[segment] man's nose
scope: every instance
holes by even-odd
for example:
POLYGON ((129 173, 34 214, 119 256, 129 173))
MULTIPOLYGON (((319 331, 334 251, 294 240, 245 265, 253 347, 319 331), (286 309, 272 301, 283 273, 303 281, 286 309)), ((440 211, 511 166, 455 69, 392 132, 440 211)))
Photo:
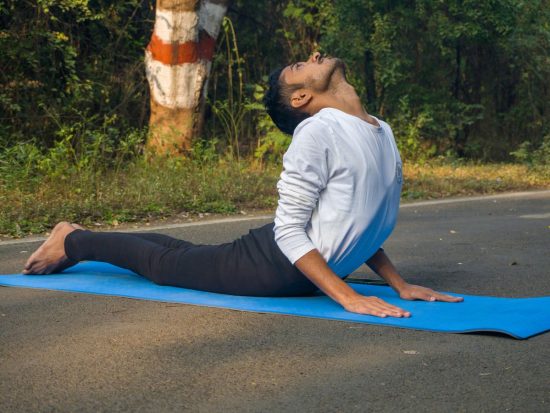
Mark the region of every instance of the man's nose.
POLYGON ((308 60, 308 61, 313 63, 316 62, 317 62, 321 55, 320 52, 314 52, 310 57, 308 60))

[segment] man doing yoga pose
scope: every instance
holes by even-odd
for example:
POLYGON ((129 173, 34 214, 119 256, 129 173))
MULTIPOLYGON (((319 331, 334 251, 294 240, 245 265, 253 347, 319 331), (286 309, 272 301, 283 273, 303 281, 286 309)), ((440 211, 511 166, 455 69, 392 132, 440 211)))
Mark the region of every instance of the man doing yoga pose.
POLYGON ((403 280, 381 247, 394 228, 397 218, 402 180, 402 164, 391 129, 388 124, 368 114, 352 86, 347 82, 345 65, 340 59, 324 57, 314 52, 307 61, 295 63, 272 72, 264 102, 268 112, 277 126, 294 137, 283 159, 283 169, 278 185, 279 199, 274 222, 252 230, 233 242, 216 245, 195 244, 160 234, 146 233, 93 232, 77 225, 64 222, 57 224, 48 239, 28 260, 23 270, 23 274, 47 274, 61 271, 83 260, 103 261, 131 270, 159 284, 227 294, 257 296, 294 296, 311 294, 319 289, 351 312, 379 316, 408 317, 411 313, 378 298, 359 295, 343 279, 364 263, 384 279, 405 300, 460 302, 462 298, 439 293, 427 288, 409 284, 403 280))

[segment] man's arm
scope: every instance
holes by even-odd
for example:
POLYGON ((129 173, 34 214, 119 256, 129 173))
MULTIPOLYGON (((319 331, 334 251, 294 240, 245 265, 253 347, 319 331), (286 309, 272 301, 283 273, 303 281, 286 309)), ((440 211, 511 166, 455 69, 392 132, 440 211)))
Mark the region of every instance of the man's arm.
POLYGON ((370 314, 380 316, 408 316, 409 313, 376 297, 366 297, 357 293, 330 269, 325 260, 307 236, 306 227, 313 210, 317 204, 320 192, 326 187, 329 176, 327 156, 323 145, 316 141, 315 136, 323 132, 318 130, 322 125, 310 123, 302 126, 297 130, 289 147, 283 158, 283 171, 277 185, 279 193, 279 200, 276 212, 274 231, 275 240, 281 250, 298 269, 319 288, 349 311, 364 314, 370 314))
POLYGON ((366 263, 373 271, 381 277, 399 294, 402 299, 411 300, 439 301, 452 302, 458 302, 463 301, 463 297, 457 297, 439 293, 427 288, 415 285, 409 284, 402 278, 390 260, 382 249, 379 249, 366 263))
POLYGON ((365 297, 357 293, 332 271, 324 258, 315 247, 309 238, 305 229, 311 217, 312 212, 318 202, 319 194, 326 186, 329 174, 326 156, 322 146, 316 142, 313 135, 303 130, 295 136, 283 159, 283 171, 277 185, 279 196, 278 206, 276 212, 274 231, 275 240, 281 250, 289 260, 293 264, 311 281, 327 295, 339 303, 348 311, 384 317, 388 315, 395 316, 407 316, 408 313, 375 297, 365 297))
POLYGON ((363 314, 368 314, 381 317, 391 316, 398 317, 409 317, 410 313, 398 307, 392 305, 376 297, 370 297, 364 296, 356 292, 330 269, 326 262, 317 249, 313 249, 304 255, 295 262, 295 266, 312 282, 328 296, 340 304, 348 311, 363 314))

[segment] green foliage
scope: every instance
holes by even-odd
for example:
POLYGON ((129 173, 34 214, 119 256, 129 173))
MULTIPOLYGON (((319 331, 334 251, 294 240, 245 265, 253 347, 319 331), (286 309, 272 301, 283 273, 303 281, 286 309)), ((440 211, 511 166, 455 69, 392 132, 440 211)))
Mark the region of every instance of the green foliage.
POLYGON ((0 147, 0 174, 3 178, 4 184, 19 184, 24 181, 33 181, 47 179, 66 181, 72 176, 86 177, 91 179, 99 176, 108 170, 112 170, 116 173, 128 161, 136 158, 139 153, 146 135, 146 130, 129 130, 126 135, 121 135, 119 129, 111 127, 115 120, 111 118, 107 118, 100 129, 90 130, 88 122, 76 122, 70 126, 63 126, 57 132, 57 139, 52 146, 45 148, 35 142, 27 142, 8 146, 0 147))
MULTIPOLYGON (((424 0, 413 2, 394 2, 383 0, 287 0, 280 2, 260 2, 249 0, 236 0, 229 14, 239 41, 243 82, 248 100, 255 85, 265 86, 261 79, 274 67, 305 58, 315 48, 343 58, 348 67, 347 76, 363 99, 369 111, 385 119, 393 126, 399 145, 407 159, 423 160, 435 155, 441 155, 489 160, 509 159, 511 150, 527 139, 537 147, 550 129, 548 106, 550 77, 550 9, 548 0, 539 0, 532 2, 455 0, 447 2, 424 0)), ((263 132, 262 115, 259 111, 243 118, 247 126, 238 133, 241 148, 253 149, 260 158, 270 152, 269 146, 282 140, 263 132)), ((221 107, 228 99, 229 94, 223 83, 217 82, 215 97, 221 107)), ((228 61, 219 55, 216 71, 223 73, 228 61)), ((209 120, 216 123, 216 115, 209 120)))
MULTIPOLYGON (((193 144, 191 150, 191 155, 190 159, 199 164, 207 164, 212 163, 219 160, 220 156, 218 147, 219 141, 215 138, 211 139, 197 139, 193 144)), ((179 161, 177 157, 174 161, 175 162, 179 161)))
POLYGON ((352 78, 371 110, 380 114, 395 125, 397 139, 410 141, 410 128, 416 128, 420 147, 436 145, 438 153, 454 152, 460 156, 489 159, 507 158, 506 148, 515 147, 527 133, 538 141, 550 129, 547 102, 550 97, 547 86, 550 76, 548 57, 550 41, 548 1, 523 2, 458 0, 443 2, 428 0, 405 2, 343 0, 334 2, 335 24, 326 26, 321 44, 327 49, 344 58, 350 67, 360 75, 352 78))
POLYGON ((522 142, 516 150, 511 152, 511 155, 518 161, 533 166, 550 166, 550 134, 545 136, 542 142, 538 147, 529 141, 522 142))
POLYGON ((151 2, 136 0, 125 0, 117 2, 93 2, 85 0, 33 0, 26 2, 11 0, 0 0, 0 116, 2 120, 0 130, 0 145, 32 140, 41 147, 50 147, 59 137, 60 130, 84 119, 92 120, 86 127, 92 130, 101 127, 104 117, 114 119, 112 126, 122 133, 146 125, 148 114, 148 101, 142 61, 144 47, 148 41, 152 15, 151 2))
MULTIPOLYGON (((203 157, 195 153, 196 158, 154 158, 147 161, 139 157, 123 163, 119 169, 109 168, 94 169, 93 162, 80 162, 78 169, 73 161, 57 164, 57 168, 50 169, 51 165, 39 165, 52 155, 38 152, 35 145, 26 145, 25 150, 14 146, 0 155, 0 234, 19 236, 45 231, 61 220, 70 220, 89 225, 114 225, 130 221, 145 221, 167 217, 186 217, 190 214, 205 213, 237 213, 243 209, 264 208, 272 207, 275 195, 275 168, 258 170, 248 162, 227 161, 215 158, 214 153, 206 148, 202 153, 203 157), (62 164, 66 173, 58 175, 62 164), (25 177, 20 171, 27 167, 25 177), (43 174, 43 170, 50 171, 51 175, 43 174), (14 161, 19 153, 19 162, 14 161)), ((65 146, 58 152, 65 152, 69 158, 74 150, 65 146)))
POLYGON ((210 78, 204 135, 196 138, 188 159, 173 158, 143 159, 141 150, 148 131, 149 97, 143 62, 144 49, 149 42, 154 19, 154 0, 122 0, 114 2, 82 0, 0 0, 0 229, 0 233, 19 235, 42 231, 64 218, 91 224, 97 221, 110 223, 157 218, 186 211, 227 213, 255 207, 273 208, 276 201, 275 183, 279 174, 281 159, 292 138, 278 131, 264 111, 261 100, 271 69, 305 58, 316 48, 346 61, 348 80, 357 90, 369 111, 391 123, 403 158, 428 165, 443 157, 445 164, 462 165, 466 159, 498 160, 513 159, 526 164, 516 178, 499 179, 504 167, 496 165, 492 175, 479 180, 476 171, 466 182, 451 169, 439 171, 448 183, 421 170, 410 177, 405 193, 412 198, 547 186, 550 157, 550 0, 517 1, 513 0, 417 0, 413 2, 382 0, 233 0, 219 36, 210 78))
POLYGON ((264 114, 258 121, 258 127, 259 137, 257 147, 253 156, 261 162, 266 161, 269 163, 274 163, 281 159, 291 142, 292 137, 282 132, 275 127, 269 116, 264 114))
POLYGON ((320 47, 319 43, 323 26, 327 24, 331 17, 331 2, 326 0, 290 0, 286 2, 282 2, 282 16, 280 16, 280 27, 276 32, 284 39, 285 55, 292 61, 300 60, 307 56, 313 51, 320 47))
MULTIPOLYGON (((355 86, 369 111, 391 123, 400 147, 406 159, 424 160, 439 155, 489 160, 514 159, 539 162, 547 147, 542 138, 550 134, 549 110, 550 92, 550 0, 517 1, 467 0, 398 2, 386 0, 234 0, 219 35, 209 85, 204 134, 196 140, 195 159, 213 159, 215 151, 236 160, 251 154, 261 164, 279 162, 291 139, 276 130, 261 106, 261 94, 266 86, 266 75, 275 67, 306 58, 314 48, 345 59, 348 79, 355 86)), ((113 2, 81 0, 0 0, 0 147, 4 148, 3 163, 10 156, 28 166, 37 155, 52 158, 41 163, 44 173, 62 175, 63 155, 75 160, 70 168, 88 168, 81 162, 95 162, 117 168, 115 149, 120 144, 135 146, 125 148, 126 160, 139 153, 149 115, 149 100, 142 55, 151 35, 154 13, 154 1, 124 0, 113 2), (133 141, 120 137, 137 136, 133 141)))
MULTIPOLYGON (((229 18, 225 17, 222 23, 222 32, 219 44, 224 45, 224 53, 219 51, 213 65, 212 84, 214 85, 212 93, 213 97, 209 102, 214 116, 211 128, 216 134, 216 121, 220 123, 224 139, 229 143, 229 157, 240 160, 241 136, 253 133, 253 126, 258 112, 264 111, 263 105, 260 104, 261 98, 257 92, 260 85, 244 84, 244 71, 243 66, 244 60, 240 55, 235 30, 233 24, 229 18), (222 99, 218 98, 218 86, 221 82, 222 99)), ((210 139, 219 140, 215 137, 210 139)))

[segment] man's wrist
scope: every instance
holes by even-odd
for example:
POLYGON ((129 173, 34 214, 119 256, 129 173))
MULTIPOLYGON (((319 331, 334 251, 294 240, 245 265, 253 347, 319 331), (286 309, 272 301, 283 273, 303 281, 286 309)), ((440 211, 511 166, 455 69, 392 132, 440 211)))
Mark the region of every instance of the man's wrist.
POLYGON ((339 304, 345 307, 348 303, 352 302, 362 295, 358 293, 354 290, 352 288, 350 292, 335 299, 339 304))
POLYGON ((398 293, 400 293, 407 285, 407 283, 402 277, 398 276, 398 279, 393 280, 390 282, 387 283, 398 293))
POLYGON ((405 280, 401 277, 395 268, 383 249, 380 247, 377 251, 366 263, 371 269, 388 283, 395 291, 399 293, 404 288, 406 288, 407 284, 405 280))

